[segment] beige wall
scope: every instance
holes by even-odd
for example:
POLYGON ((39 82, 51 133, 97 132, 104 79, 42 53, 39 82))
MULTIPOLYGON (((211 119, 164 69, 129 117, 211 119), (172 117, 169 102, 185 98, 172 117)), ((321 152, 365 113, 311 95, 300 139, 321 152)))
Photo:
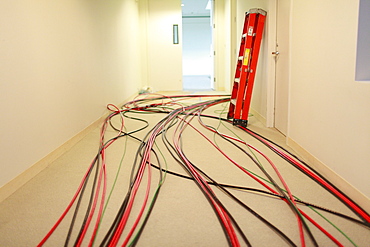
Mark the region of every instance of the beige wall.
POLYGON ((142 83, 140 74, 139 20, 138 4, 136 0, 107 1, 97 0, 65 0, 61 1, 35 0, 5 0, 0 2, 0 139, 1 160, 0 167, 0 187, 4 185, 103 115, 107 103, 118 104, 136 92, 142 83))
POLYGON ((369 126, 370 118, 370 83, 356 82, 355 77, 356 46, 357 40, 358 1, 343 0, 321 1, 317 0, 307 1, 294 0, 292 11, 291 69, 289 127, 288 136, 322 162, 370 198, 369 176, 370 172, 370 130, 369 126))

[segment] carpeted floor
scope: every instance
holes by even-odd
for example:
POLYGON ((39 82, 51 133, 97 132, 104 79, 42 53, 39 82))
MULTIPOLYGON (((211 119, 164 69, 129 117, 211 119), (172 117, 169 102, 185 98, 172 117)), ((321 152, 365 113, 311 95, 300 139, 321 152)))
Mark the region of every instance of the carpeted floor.
MULTIPOLYGON (((36 246, 53 226, 68 205, 99 149, 100 128, 97 128, 23 187, 0 204, 0 246, 9 247, 36 246)), ((214 211, 209 202, 194 181, 167 173, 150 216, 136 246, 228 246, 228 240, 214 211)), ((189 126, 184 130, 180 144, 187 158, 196 166, 219 183, 268 190, 238 168, 216 149, 209 141, 215 142, 228 157, 254 174, 266 178, 259 168, 245 153, 201 126, 195 117, 192 123, 204 136, 189 126)), ((352 211, 320 186, 247 133, 229 124, 223 123, 217 119, 201 118, 205 123, 228 135, 236 136, 258 149, 275 164, 294 195, 300 199, 359 219, 352 211)), ((99 246, 125 197, 129 184, 132 168, 140 142, 130 137, 121 137, 108 147, 106 151, 107 195, 109 199, 94 245, 99 246), (115 182, 115 186, 111 195, 111 187, 115 182)), ((229 192, 284 233, 295 245, 301 246, 297 219, 291 208, 281 199, 255 192, 227 188, 229 192)), ((218 198, 236 221, 252 246, 289 246, 289 243, 257 217, 215 186, 210 186, 218 198)), ((326 229, 345 246, 370 246, 370 228, 337 216, 299 204, 298 207, 326 229)), ((144 199, 148 178, 151 177, 151 188, 148 205, 150 203, 157 188, 160 174, 156 168, 147 167, 120 242, 121 246, 138 214, 144 199)), ((189 176, 180 164, 173 159, 159 135, 156 139, 155 148, 163 169, 189 176)), ((70 212, 43 246, 61 246, 65 244, 68 231, 73 216, 74 204, 70 212)), ((248 128, 284 146, 284 137, 276 130, 265 127, 250 115, 248 128)), ((90 179, 69 242, 69 246, 74 245, 87 206, 93 179, 90 179)), ((148 128, 134 135, 142 140, 152 127, 167 115, 162 113, 130 113, 129 116, 146 119, 150 124, 148 128)), ((319 246, 338 246, 309 222, 306 223, 319 246)), ((244 146, 246 152, 257 157, 263 167, 275 181, 279 180, 273 169, 260 155, 244 146)), ((206 114, 225 117, 223 110, 228 108, 227 102, 205 110, 206 114)), ((125 131, 129 132, 146 124, 127 118, 125 122, 125 131)), ((81 246, 88 246, 91 233, 96 221, 95 215, 81 246)), ((108 127, 105 136, 106 141, 115 136, 117 132, 108 127)), ((198 103, 207 99, 203 97, 186 100, 186 105, 198 103)), ((306 246, 315 246, 305 230, 306 246)), ((240 233, 236 233, 241 246, 247 246, 240 233)), ((170 140, 176 129, 171 127, 166 134, 170 140)), ((112 119, 114 126, 119 126, 120 117, 112 119)), ((153 164, 156 159, 152 153, 153 164)))

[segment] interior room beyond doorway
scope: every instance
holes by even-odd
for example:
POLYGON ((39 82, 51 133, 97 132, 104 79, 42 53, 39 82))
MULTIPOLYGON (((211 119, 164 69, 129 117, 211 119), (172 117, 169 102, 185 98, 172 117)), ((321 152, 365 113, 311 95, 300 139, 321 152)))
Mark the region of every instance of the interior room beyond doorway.
POLYGON ((183 48, 182 52, 183 72, 183 90, 213 90, 213 59, 212 50, 213 52, 212 43, 212 5, 210 0, 182 0, 182 30, 183 42, 182 46, 183 48))

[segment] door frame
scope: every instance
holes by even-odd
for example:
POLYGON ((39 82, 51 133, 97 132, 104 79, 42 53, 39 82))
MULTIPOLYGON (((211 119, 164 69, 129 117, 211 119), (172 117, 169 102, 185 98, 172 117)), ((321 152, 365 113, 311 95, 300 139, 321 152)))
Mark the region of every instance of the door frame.
MULTIPOLYGON (((270 18, 267 23, 269 35, 269 49, 267 54, 270 56, 269 62, 268 77, 267 100, 266 125, 268 127, 275 127, 275 118, 276 86, 277 82, 276 73, 276 67, 275 58, 272 54, 272 52, 276 51, 277 39, 277 22, 278 0, 270 0, 270 11, 269 16, 270 18)), ((287 122, 287 131, 286 136, 290 135, 289 134, 289 103, 290 79, 288 79, 288 91, 286 96, 288 97, 287 122)), ((291 28, 292 8, 292 3, 290 0, 289 19, 289 28, 291 28)), ((288 58, 288 62, 287 66, 289 75, 288 78, 290 78, 290 58, 291 54, 289 49, 288 58)), ((291 45, 291 34, 288 38, 291 45)))
POLYGON ((276 27, 277 27, 276 23, 277 13, 276 15, 277 9, 277 0, 269 0, 269 11, 267 15, 266 26, 267 26, 266 30, 268 33, 268 47, 267 56, 269 56, 268 61, 267 75, 266 106, 266 127, 274 127, 275 113, 275 93, 276 77, 276 73, 275 58, 271 55, 276 49, 276 37, 277 32, 276 27))
POLYGON ((276 60, 275 82, 274 121, 274 127, 286 136, 288 135, 289 125, 289 109, 290 65, 290 56, 291 32, 290 28, 291 26, 292 0, 277 0, 276 21, 276 44, 280 46, 275 49, 280 52, 282 57, 277 57, 276 60))

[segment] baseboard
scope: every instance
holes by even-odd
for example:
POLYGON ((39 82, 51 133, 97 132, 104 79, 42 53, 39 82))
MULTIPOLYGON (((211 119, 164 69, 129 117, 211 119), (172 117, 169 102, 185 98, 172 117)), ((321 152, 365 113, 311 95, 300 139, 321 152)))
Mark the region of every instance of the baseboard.
MULTIPOLYGON (((88 134, 96 128, 100 126, 108 115, 108 112, 102 116, 84 129, 63 144, 40 160, 27 169, 19 175, 0 188, 0 202, 1 202, 10 196, 34 177, 43 170, 50 164, 74 146, 78 142, 88 134)), ((130 96, 124 103, 134 98, 134 96, 130 96)))
POLYGON ((268 126, 266 124, 266 118, 261 115, 261 114, 254 110, 255 109, 250 108, 250 113, 253 114, 253 115, 256 119, 262 123, 263 123, 264 126, 268 126))
POLYGON ((77 134, 56 149, 34 164, 19 175, 6 184, 0 188, 0 203, 24 185, 44 169, 50 164, 70 149, 90 132, 102 124, 106 116, 103 116, 97 120, 77 134))
POLYGON ((293 140, 287 136, 287 145, 291 147, 297 154, 310 164, 310 166, 321 174, 332 183, 339 189, 347 195, 355 202, 367 212, 370 212, 370 199, 339 175, 315 157, 293 140))

